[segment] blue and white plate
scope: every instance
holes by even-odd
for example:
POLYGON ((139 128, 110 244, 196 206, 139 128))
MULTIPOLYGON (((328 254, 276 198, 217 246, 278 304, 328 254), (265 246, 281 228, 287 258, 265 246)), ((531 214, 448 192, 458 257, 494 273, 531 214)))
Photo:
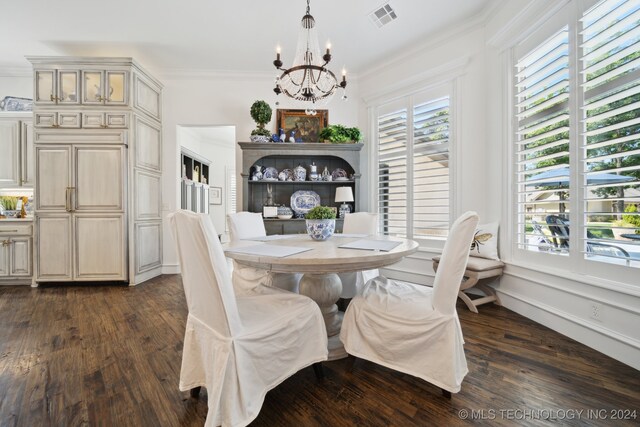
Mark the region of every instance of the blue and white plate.
POLYGON ((273 167, 267 167, 264 172, 263 175, 263 179, 270 180, 278 180, 278 170, 273 167))
POLYGON ((302 216, 310 210, 315 207, 320 205, 320 196, 316 192, 307 190, 300 190, 293 193, 290 200, 291 209, 295 212, 298 217, 302 216))

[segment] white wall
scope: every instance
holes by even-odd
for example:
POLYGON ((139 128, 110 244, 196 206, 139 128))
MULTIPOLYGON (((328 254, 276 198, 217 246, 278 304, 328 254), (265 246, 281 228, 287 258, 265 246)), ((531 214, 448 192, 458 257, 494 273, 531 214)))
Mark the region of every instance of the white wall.
POLYGON ((28 98, 33 98, 33 79, 31 74, 22 72, 17 75, 14 73, 9 73, 0 71, 0 101, 6 96, 10 96, 28 98))
MULTIPOLYGON (((230 125, 236 127, 236 136, 239 141, 248 141, 251 132, 256 126, 249 113, 250 107, 255 100, 262 99, 268 102, 273 110, 272 122, 266 127, 275 132, 276 108, 294 108, 283 98, 279 98, 280 106, 275 106, 278 99, 273 92, 274 75, 268 74, 261 75, 236 73, 232 74, 218 73, 193 73, 181 75, 156 75, 164 83, 163 98, 163 156, 163 211, 164 217, 179 206, 179 145, 177 141, 176 130, 178 125, 230 125)), ((358 103, 354 101, 342 102, 337 95, 332 102, 325 108, 329 110, 329 122, 354 126, 358 125, 358 103)), ((167 273, 177 271, 177 258, 170 238, 166 238, 164 246, 163 271, 167 273)), ((241 188, 241 151, 236 147, 236 176, 238 188, 238 205, 242 199, 241 188)), ((349 95, 352 100, 357 99, 358 85, 354 78, 349 84, 349 95)), ((165 220, 165 236, 171 236, 165 220)))

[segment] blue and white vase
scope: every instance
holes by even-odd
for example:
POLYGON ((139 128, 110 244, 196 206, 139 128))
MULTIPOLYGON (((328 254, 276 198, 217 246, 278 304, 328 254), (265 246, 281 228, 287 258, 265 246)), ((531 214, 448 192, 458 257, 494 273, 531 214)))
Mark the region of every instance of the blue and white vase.
POLYGON ((297 181, 305 181, 306 179, 306 175, 307 173, 305 168, 300 165, 299 165, 293 170, 294 180, 297 181))
POLYGON ((332 236, 335 230, 335 219, 306 219, 306 227, 308 235, 313 239, 319 241, 327 240, 328 238, 332 236))

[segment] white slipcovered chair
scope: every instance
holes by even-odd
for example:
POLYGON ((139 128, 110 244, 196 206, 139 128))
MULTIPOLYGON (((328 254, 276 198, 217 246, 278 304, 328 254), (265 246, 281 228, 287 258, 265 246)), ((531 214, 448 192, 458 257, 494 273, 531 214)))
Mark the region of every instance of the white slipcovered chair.
POLYGON ((258 415, 267 392, 302 368, 327 359, 327 334, 319 307, 310 298, 273 288, 260 287, 260 291, 248 296, 235 296, 223 251, 209 216, 185 211, 178 211, 170 216, 171 229, 176 243, 182 274, 182 279, 189 311, 185 335, 179 388, 183 391, 191 390, 194 396, 202 385, 208 389, 208 410, 205 426, 243 426, 249 424, 258 415))
MULTIPOLYGON (((345 214, 343 229, 343 233, 348 234, 355 234, 376 235, 378 228, 378 214, 365 212, 345 214)), ((378 269, 344 273, 338 273, 342 283, 342 289, 341 298, 346 299, 350 299, 359 294, 367 281, 376 277, 380 274, 378 269)))
MULTIPOLYGON (((273 286, 293 292, 298 293, 301 274, 291 273, 271 273, 265 270, 242 265, 233 260, 233 266, 232 281, 237 292, 242 293, 251 292, 257 286, 261 284, 268 286, 273 286)), ((230 233, 230 240, 233 242, 239 240, 248 240, 252 238, 258 238, 267 236, 261 213, 239 212, 227 215, 230 233)))
POLYGON ((454 222, 443 250, 439 267, 437 271, 433 288, 394 281, 381 277, 369 281, 363 289, 363 293, 352 300, 344 316, 340 337, 348 353, 398 371, 413 375, 440 387, 446 396, 459 391, 464 377, 468 371, 463 347, 464 341, 455 305, 460 284, 467 263, 470 245, 479 219, 475 212, 467 212, 454 222))

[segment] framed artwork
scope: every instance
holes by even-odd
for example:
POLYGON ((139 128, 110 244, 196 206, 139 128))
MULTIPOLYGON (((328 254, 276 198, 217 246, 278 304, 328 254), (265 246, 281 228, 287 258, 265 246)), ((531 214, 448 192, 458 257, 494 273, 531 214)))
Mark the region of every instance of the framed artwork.
POLYGON ((319 134, 322 129, 328 125, 328 110, 316 110, 316 115, 307 115, 304 109, 277 109, 277 134, 280 128, 284 129, 287 139, 291 136, 291 132, 295 131, 294 139, 298 142, 319 142, 319 134))
POLYGON ((209 192, 209 204, 214 205, 222 205, 222 188, 220 187, 210 187, 209 192))

